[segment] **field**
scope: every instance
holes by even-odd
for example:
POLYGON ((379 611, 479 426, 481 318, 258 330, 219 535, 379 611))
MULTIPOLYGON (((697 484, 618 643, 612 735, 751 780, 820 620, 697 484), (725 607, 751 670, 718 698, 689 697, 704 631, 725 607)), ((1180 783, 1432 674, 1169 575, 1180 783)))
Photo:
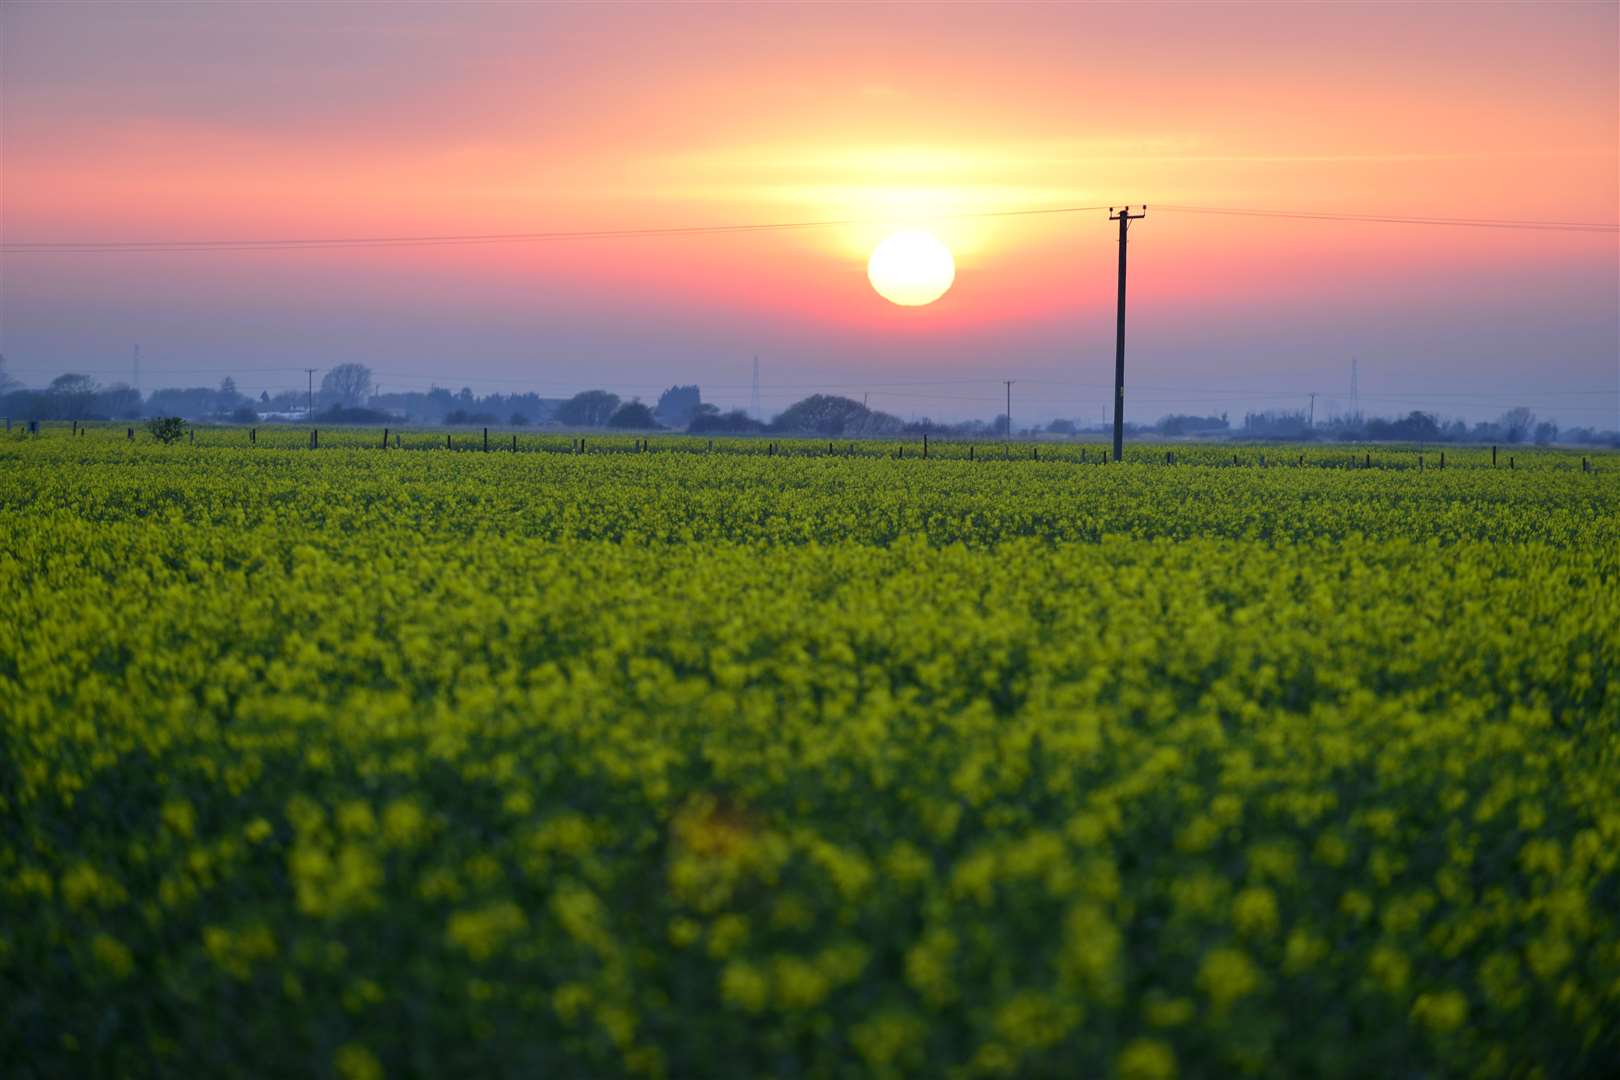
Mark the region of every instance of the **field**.
POLYGON ((413 431, 383 452, 378 431, 279 431, 201 430, 195 444, 160 446, 121 427, 0 436, 0 1054, 14 1077, 148 1075, 829 1076, 1597 1076, 1620 1057, 1620 456, 1528 450, 1446 449, 1335 447, 1133 447, 1125 462, 1102 465, 1098 446, 987 446, 802 442, 610 439, 512 436, 413 431))

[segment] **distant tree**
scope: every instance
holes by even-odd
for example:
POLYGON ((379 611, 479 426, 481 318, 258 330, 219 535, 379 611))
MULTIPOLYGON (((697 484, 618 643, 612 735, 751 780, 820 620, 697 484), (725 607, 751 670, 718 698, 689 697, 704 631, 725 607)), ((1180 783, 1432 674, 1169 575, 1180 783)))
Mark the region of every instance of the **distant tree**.
POLYGON ((96 395, 100 389, 97 383, 86 374, 66 373, 54 379, 47 390, 55 415, 62 419, 83 419, 92 414, 96 395))
POLYGON ((356 363, 344 363, 333 368, 322 378, 321 391, 323 399, 342 406, 359 406, 365 399, 372 389, 372 372, 367 366, 356 363))
POLYGON ((231 414, 231 421, 240 424, 252 424, 257 422, 259 418, 258 414, 251 406, 243 405, 234 410, 231 414))
POLYGON ((1509 443, 1522 443, 1532 430, 1535 420, 1534 414, 1528 407, 1520 406, 1504 412, 1497 422, 1497 426, 1501 431, 1503 439, 1509 443))
POLYGON ((1010 430, 1010 418, 1005 414, 998 414, 992 422, 991 429, 993 434, 1005 436, 1009 434, 1010 430))
POLYGON ((685 428, 702 405, 700 390, 696 384, 683 386, 672 386, 661 394, 654 410, 654 415, 660 424, 673 428, 685 428))
POLYGON ((150 434, 157 440, 165 444, 171 444, 184 437, 186 430, 186 424, 182 418, 175 416, 169 417, 155 417, 149 420, 146 426, 150 434))
POLYGON ((220 386, 220 395, 230 398, 238 397, 238 392, 236 383, 233 377, 227 376, 222 379, 220 386))
POLYGON ((1168 436, 1178 436, 1197 432, 1227 430, 1229 425, 1225 415, 1203 417, 1194 415, 1170 414, 1160 418, 1155 426, 1159 433, 1168 436))
POLYGON ((620 400, 617 395, 601 390, 591 390, 577 394, 562 405, 557 411, 554 418, 561 424, 577 427, 600 427, 607 423, 619 408, 620 400))
POLYGON ((1062 435, 1073 435, 1078 431, 1073 421, 1059 418, 1052 421, 1047 427, 1047 432, 1051 434, 1062 435))
POLYGON ((609 419, 608 426, 615 428, 651 430, 660 426, 651 409, 638 400, 621 405, 609 419))
POLYGON ((270 397, 267 390, 261 390, 260 400, 261 404, 269 405, 270 397))
POLYGON ((529 426, 530 422, 528 417, 523 412, 513 412, 509 419, 509 425, 516 427, 522 427, 529 426))
POLYGON ((770 425, 772 430, 790 433, 826 435, 838 435, 859 430, 870 415, 870 411, 864 404, 843 396, 816 394, 796 402, 774 419, 770 425))
POLYGON ((142 400, 139 392, 126 384, 119 383, 100 389, 95 395, 92 409, 95 415, 111 418, 134 419, 142 415, 142 400))
POLYGON ((691 434, 746 434, 763 432, 766 428, 764 424, 748 415, 746 411, 739 409, 722 414, 715 408, 713 411, 701 411, 692 419, 686 431, 691 434))
POLYGON ((1543 421, 1535 426, 1534 433, 1534 440, 1537 445, 1545 446, 1557 441, 1559 434, 1559 427, 1557 423, 1552 421, 1543 421))
POLYGON ((0 393, 5 393, 18 385, 18 381, 10 375, 7 369, 7 361, 3 354, 0 354, 0 393))

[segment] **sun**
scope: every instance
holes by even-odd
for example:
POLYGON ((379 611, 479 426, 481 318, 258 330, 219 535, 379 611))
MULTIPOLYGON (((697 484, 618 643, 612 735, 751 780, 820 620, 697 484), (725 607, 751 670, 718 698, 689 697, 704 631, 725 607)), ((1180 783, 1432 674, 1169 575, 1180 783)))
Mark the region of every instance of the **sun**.
POLYGON ((954 260, 949 250, 933 234, 919 230, 906 230, 889 235, 873 250, 868 263, 868 277, 875 291, 894 304, 905 306, 921 306, 935 302, 951 288, 955 274, 954 260))

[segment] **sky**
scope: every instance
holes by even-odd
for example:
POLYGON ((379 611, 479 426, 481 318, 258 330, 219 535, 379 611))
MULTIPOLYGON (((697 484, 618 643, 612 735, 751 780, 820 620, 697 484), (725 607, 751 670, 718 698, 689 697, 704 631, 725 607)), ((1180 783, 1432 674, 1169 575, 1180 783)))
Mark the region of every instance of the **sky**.
POLYGON ((134 344, 142 346, 142 387, 215 384, 228 373, 247 391, 302 387, 303 368, 365 362, 384 391, 441 386, 565 395, 597 386, 652 401, 666 385, 696 382, 715 404, 746 406, 755 355, 767 414, 813 391, 847 393, 906 418, 993 417, 1012 378, 1014 423, 1105 419, 1112 393, 1118 243, 1107 205, 1148 205, 1130 231, 1126 418, 1304 408, 1314 391, 1318 417, 1348 410, 1353 360, 1364 413, 1489 417, 1520 403, 1566 425, 1620 426, 1620 234, 1202 214, 1184 206, 1386 216, 1614 223, 1620 216, 1620 4, 1228 5, 42 4, 0 3, 0 239, 4 244, 477 235, 835 221, 841 224, 772 231, 287 251, 0 253, 0 348, 11 374, 34 386, 68 370, 128 381, 134 344), (906 227, 931 230, 956 257, 956 284, 935 304, 899 308, 872 291, 865 260, 883 237, 906 227), (1072 213, 988 216, 1065 207, 1101 207, 1072 213))

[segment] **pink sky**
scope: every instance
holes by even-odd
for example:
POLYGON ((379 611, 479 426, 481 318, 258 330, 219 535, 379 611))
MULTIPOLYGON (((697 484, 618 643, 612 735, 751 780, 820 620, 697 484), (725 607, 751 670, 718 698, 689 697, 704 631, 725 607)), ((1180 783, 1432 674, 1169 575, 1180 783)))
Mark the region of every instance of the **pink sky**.
MULTIPOLYGON (((67 369, 124 377, 133 342, 146 352, 146 384, 208 384, 233 371, 244 388, 294 386, 302 366, 366 361, 386 390, 441 385, 567 393, 595 386, 651 398, 668 383, 698 381, 719 404, 744 404, 751 357, 760 355, 767 408, 783 406, 811 387, 840 388, 903 415, 992 416, 1005 377, 1030 388, 1014 419, 1101 418, 1111 383, 1115 240, 1105 213, 1010 219, 955 216, 983 211, 1127 202, 1487 218, 1615 221, 1620 200, 1620 20, 1616 4, 1357 6, 699 6, 9 4, 0 9, 0 222, 6 242, 450 234, 858 218, 868 224, 769 234, 296 253, 0 255, 0 346, 15 374, 36 385, 67 369), (864 278, 865 255, 890 230, 929 227, 957 254, 957 284, 934 306, 902 310, 875 296, 864 278)), ((1568 424, 1620 424, 1620 262, 1616 235, 1214 217, 1152 210, 1133 231, 1127 416, 1301 406, 1309 390, 1346 405, 1350 358, 1359 358, 1364 409, 1487 416, 1521 401, 1568 424)))

